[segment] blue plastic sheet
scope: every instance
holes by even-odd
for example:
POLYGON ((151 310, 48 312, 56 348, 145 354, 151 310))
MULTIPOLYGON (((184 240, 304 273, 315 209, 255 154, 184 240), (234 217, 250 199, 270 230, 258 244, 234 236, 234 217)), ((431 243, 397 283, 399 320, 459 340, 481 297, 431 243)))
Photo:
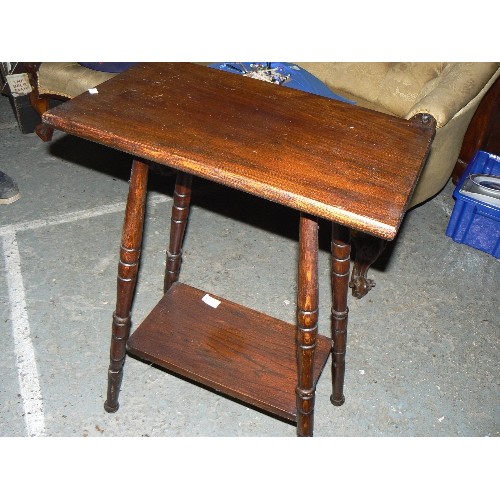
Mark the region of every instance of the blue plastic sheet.
POLYGON ((329 87, 316 77, 304 69, 295 64, 279 62, 273 62, 269 63, 263 62, 229 62, 223 63, 213 63, 210 67, 237 74, 244 74, 256 70, 264 73, 268 71, 270 80, 274 79, 273 83, 300 90, 352 104, 356 103, 332 92, 329 87))
POLYGON ((80 65, 92 70, 104 72, 115 73, 120 73, 128 69, 137 63, 131 62, 79 62, 80 65))

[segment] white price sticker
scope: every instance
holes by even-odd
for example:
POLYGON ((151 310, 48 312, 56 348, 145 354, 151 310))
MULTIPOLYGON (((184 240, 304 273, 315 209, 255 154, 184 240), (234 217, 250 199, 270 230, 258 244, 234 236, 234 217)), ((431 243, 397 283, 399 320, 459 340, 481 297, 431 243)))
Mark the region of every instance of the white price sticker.
POLYGON ((220 304, 222 302, 218 300, 208 294, 206 294, 202 299, 202 301, 206 303, 208 305, 214 308, 217 308, 220 304))

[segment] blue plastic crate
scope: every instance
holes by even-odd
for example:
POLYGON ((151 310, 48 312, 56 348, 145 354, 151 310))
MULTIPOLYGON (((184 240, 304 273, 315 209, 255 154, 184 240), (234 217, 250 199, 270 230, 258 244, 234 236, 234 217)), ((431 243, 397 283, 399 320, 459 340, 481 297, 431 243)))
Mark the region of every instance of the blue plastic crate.
POLYGON ((500 207, 486 201, 489 197, 482 197, 472 193, 465 192, 466 182, 470 183, 469 176, 473 174, 484 174, 500 176, 500 157, 491 154, 480 150, 466 169, 454 191, 456 202, 445 234, 450 237, 456 242, 465 244, 490 254, 499 260, 500 256, 500 207))

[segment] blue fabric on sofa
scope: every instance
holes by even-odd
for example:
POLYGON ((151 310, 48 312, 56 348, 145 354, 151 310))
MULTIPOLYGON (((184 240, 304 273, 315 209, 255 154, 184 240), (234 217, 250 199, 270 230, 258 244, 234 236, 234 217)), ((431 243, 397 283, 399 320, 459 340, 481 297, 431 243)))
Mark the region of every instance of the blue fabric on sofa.
POLYGON ((322 82, 316 77, 307 71, 294 64, 279 62, 273 62, 269 63, 257 62, 252 63, 248 62, 238 63, 239 62, 227 63, 219 63, 210 64, 210 67, 237 74, 243 74, 257 68, 268 68, 274 70, 274 74, 279 78, 284 78, 288 75, 290 75, 289 79, 280 84, 284 86, 312 93, 326 97, 335 99, 355 105, 355 102, 334 93, 322 82))
POLYGON ((79 62, 80 65, 93 70, 111 73, 119 73, 124 71, 137 63, 129 62, 79 62))

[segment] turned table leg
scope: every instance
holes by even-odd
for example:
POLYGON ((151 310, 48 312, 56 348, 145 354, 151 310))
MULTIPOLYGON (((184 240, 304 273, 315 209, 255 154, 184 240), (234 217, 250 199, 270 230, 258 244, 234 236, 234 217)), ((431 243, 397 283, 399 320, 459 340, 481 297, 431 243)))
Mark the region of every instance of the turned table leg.
POLYGON ((107 412, 116 412, 119 407, 118 398, 121 384, 126 353, 126 343, 130 334, 131 322, 131 309, 138 271, 144 221, 147 190, 148 168, 147 164, 137 160, 133 160, 131 175, 120 250, 120 261, 118 266, 116 310, 113 316, 110 356, 110 364, 108 372, 108 384, 107 399, 103 406, 107 412))
POLYGON ((347 303, 351 248, 350 241, 350 229, 337 223, 332 223, 332 289, 333 295, 332 318, 332 394, 330 399, 332 404, 339 406, 343 404, 345 400, 343 392, 345 368, 346 342, 347 333, 348 313, 347 303))
POLYGON ((169 248, 166 253, 166 266, 164 282, 164 292, 166 293, 173 283, 178 280, 182 258, 182 245, 189 214, 191 195, 192 175, 178 171, 177 176, 173 199, 170 234, 169 248))
POLYGON ((318 224, 316 218, 301 213, 300 224, 299 251, 299 260, 297 312, 296 349, 298 377, 298 384, 296 390, 297 412, 297 436, 312 436, 314 423, 315 387, 314 383, 313 368, 318 326, 318 304, 319 300, 318 287, 318 224))

